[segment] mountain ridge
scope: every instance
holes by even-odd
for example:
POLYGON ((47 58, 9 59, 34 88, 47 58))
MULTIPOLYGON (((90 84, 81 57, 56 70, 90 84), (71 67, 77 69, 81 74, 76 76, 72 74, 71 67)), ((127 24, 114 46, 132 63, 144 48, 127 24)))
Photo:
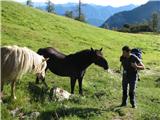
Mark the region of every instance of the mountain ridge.
POLYGON ((150 1, 145 4, 133 9, 134 10, 120 12, 115 14, 106 20, 102 25, 103 28, 105 25, 109 27, 109 29, 115 28, 119 28, 123 27, 124 24, 133 24, 142 23, 146 21, 150 20, 153 12, 160 12, 160 1, 150 1))

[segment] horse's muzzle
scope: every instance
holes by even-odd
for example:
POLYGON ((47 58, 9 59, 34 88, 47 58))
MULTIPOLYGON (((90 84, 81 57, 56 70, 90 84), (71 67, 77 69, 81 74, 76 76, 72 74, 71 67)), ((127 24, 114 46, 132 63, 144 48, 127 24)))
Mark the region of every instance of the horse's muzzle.
POLYGON ((107 70, 105 71, 109 70, 109 68, 107 65, 105 68, 104 66, 104 70, 107 70))

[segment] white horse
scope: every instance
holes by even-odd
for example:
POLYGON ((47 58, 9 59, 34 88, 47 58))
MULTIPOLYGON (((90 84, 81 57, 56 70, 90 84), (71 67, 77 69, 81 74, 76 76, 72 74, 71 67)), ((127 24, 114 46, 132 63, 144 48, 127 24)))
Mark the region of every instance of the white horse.
POLYGON ((20 47, 13 45, 15 46, 5 46, 1 47, 1 91, 3 91, 3 87, 5 82, 11 82, 11 97, 14 99, 16 99, 15 92, 15 88, 16 80, 21 78, 25 73, 32 72, 36 74, 36 75, 39 79, 44 80, 45 76, 45 70, 47 65, 46 61, 47 59, 43 58, 45 57, 39 55, 35 52, 25 47, 20 47))

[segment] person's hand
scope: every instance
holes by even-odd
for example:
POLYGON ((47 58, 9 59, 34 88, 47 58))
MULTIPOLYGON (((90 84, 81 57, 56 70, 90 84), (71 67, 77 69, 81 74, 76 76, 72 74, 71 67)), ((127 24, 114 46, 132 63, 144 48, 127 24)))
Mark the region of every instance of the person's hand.
POLYGON ((135 69, 137 69, 137 64, 135 63, 131 63, 131 66, 135 69))

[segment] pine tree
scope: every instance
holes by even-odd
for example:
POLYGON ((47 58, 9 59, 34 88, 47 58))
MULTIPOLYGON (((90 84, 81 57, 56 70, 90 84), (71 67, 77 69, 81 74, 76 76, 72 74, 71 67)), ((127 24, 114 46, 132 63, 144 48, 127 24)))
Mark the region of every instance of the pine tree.
POLYGON ((66 11, 65 14, 65 16, 70 18, 74 18, 73 13, 73 11, 66 11))
POLYGON ((85 22, 85 16, 82 12, 81 6, 82 8, 82 4, 81 0, 79 0, 78 9, 78 16, 74 19, 82 22, 85 22))
POLYGON ((32 6, 32 1, 31 0, 27 0, 26 3, 26 5, 32 7, 33 5, 32 6))
POLYGON ((156 12, 152 14, 151 27, 153 31, 153 32, 157 32, 158 30, 158 20, 159 22, 158 17, 158 12, 157 14, 156 12))
POLYGON ((49 1, 45 4, 47 4, 47 8, 46 8, 48 12, 53 12, 54 14, 54 4, 50 1, 52 0, 47 0, 49 1))

